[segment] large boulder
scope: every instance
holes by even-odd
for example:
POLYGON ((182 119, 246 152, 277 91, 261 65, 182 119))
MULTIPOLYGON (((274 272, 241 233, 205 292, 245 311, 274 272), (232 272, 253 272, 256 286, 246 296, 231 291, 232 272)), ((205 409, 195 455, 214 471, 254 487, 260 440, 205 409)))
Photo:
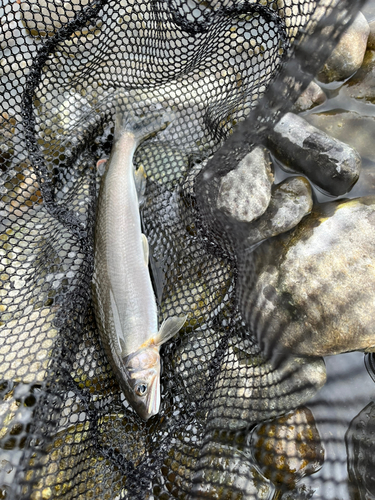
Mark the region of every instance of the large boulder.
POLYGON ((294 230, 271 239, 259 247, 251 254, 244 252, 239 257, 238 297, 243 314, 257 336, 263 351, 267 356, 276 359, 279 355, 322 356, 357 350, 368 352, 375 351, 375 326, 374 322, 375 306, 375 196, 340 202, 333 202, 322 205, 300 223, 294 230))

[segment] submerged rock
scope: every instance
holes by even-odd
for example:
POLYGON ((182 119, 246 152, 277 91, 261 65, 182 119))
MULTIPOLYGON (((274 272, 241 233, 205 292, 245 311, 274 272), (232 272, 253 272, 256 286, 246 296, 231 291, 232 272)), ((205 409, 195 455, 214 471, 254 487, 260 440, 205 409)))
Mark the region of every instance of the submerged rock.
POLYGON ((316 82, 312 81, 308 86, 305 91, 301 94, 297 100, 294 105, 294 110, 298 112, 306 111, 315 107, 321 104, 326 100, 326 96, 324 92, 321 88, 316 82))
POLYGON ((236 169, 230 172, 222 179, 218 195, 217 206, 229 215, 239 221, 246 222, 250 222, 264 213, 268 206, 271 196, 271 188, 273 180, 268 153, 264 148, 257 147, 240 162, 236 169))
POLYGON ((255 459, 265 477, 271 481, 281 490, 293 490, 299 480, 318 471, 322 467, 324 460, 324 451, 314 417, 310 410, 304 406, 294 412, 257 426, 251 435, 251 445, 255 459))
POLYGON ((210 438, 206 444, 202 448, 193 479, 192 497, 202 499, 259 500, 272 500, 275 489, 271 482, 262 476, 259 470, 246 453, 232 446, 215 441, 213 436, 209 436, 210 438))
POLYGON ((258 347, 251 344, 249 340, 237 340, 230 344, 223 359, 212 396, 209 402, 208 421, 208 428, 238 430, 290 411, 311 399, 324 384, 326 380, 326 374, 324 360, 320 358, 316 359, 291 357, 286 359, 275 368, 260 355, 258 347))
POLYGON ((347 450, 347 457, 350 493, 353 500, 375 500, 375 478, 374 474, 375 468, 375 456, 374 452, 375 446, 375 402, 372 401, 353 419, 347 432, 345 438, 347 450))
POLYGON ((369 23, 370 31, 367 44, 367 49, 374 50, 375 50, 375 20, 369 23))
POLYGON ((375 116, 363 116, 353 111, 334 110, 329 112, 307 115, 306 120, 313 125, 339 140, 344 141, 352 147, 363 157, 375 161, 375 150, 373 146, 373 139, 375 136, 375 116))
POLYGON ((245 242, 245 246, 250 246, 268 238, 290 230, 298 224, 304 216, 310 213, 313 204, 310 184, 304 177, 292 177, 277 185, 273 191, 270 203, 266 211, 261 217, 249 224, 248 230, 249 235, 245 242))
POLYGON ((266 356, 277 356, 279 352, 305 356, 326 356, 356 350, 375 351, 374 303, 375 277, 373 270, 375 263, 374 247, 375 243, 375 197, 367 197, 343 202, 333 202, 322 205, 300 223, 293 231, 275 238, 258 247, 253 254, 241 256, 239 267, 239 297, 246 297, 246 301, 240 299, 240 307, 251 328, 257 332, 260 344, 266 356))
POLYGON ((340 81, 349 77, 360 68, 366 49, 370 29, 366 19, 360 11, 351 25, 342 36, 338 44, 321 70, 318 76, 322 82, 327 83, 334 81, 340 81))
POLYGON ((375 51, 371 50, 366 52, 362 66, 350 80, 346 83, 345 88, 346 92, 351 98, 360 99, 375 104, 375 51))
POLYGON ((303 173, 315 184, 332 195, 341 195, 349 191, 358 179, 361 165, 361 159, 358 153, 348 145, 329 136, 325 133, 311 125, 301 117, 288 112, 276 125, 267 142, 268 147, 272 152, 284 165, 288 170, 303 173))

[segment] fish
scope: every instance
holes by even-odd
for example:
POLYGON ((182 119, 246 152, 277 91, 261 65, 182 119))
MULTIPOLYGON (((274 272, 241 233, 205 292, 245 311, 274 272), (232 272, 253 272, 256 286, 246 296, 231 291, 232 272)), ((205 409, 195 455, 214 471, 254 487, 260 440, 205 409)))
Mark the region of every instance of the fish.
POLYGON ((187 317, 171 316, 164 320, 160 328, 158 326, 158 311, 149 269, 149 250, 147 237, 142 233, 139 205, 143 199, 146 183, 146 175, 141 165, 136 172, 133 163, 133 156, 140 143, 169 125, 172 116, 167 113, 159 113, 140 119, 118 109, 116 115, 114 142, 101 182, 97 206, 94 240, 94 268, 92 286, 95 317, 101 339, 106 353, 121 389, 130 405, 143 420, 147 420, 158 413, 160 408, 160 347, 174 336, 183 326, 187 317))

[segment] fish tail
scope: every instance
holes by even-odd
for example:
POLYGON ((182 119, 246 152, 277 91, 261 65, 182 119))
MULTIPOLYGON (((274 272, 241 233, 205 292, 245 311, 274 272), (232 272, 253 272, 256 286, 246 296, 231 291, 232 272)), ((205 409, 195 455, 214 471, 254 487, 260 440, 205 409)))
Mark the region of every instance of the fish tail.
POLYGON ((143 140, 145 140, 168 127, 169 124, 174 120, 174 114, 163 109, 148 112, 141 115, 136 115, 129 110, 128 106, 118 103, 116 110, 115 131, 115 140, 122 136, 125 132, 134 134, 138 146, 143 140))

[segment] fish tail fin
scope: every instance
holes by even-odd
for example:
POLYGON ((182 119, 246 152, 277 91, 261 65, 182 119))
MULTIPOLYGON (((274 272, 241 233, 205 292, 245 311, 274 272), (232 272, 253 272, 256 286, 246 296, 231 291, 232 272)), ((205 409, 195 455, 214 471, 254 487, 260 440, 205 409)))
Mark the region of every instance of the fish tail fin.
POLYGON ((118 102, 116 107, 115 130, 115 140, 122 136, 124 132, 132 133, 135 137, 137 145, 150 137, 167 128, 174 119, 175 117, 172 112, 169 112, 164 109, 159 109, 145 112, 144 114, 137 115, 133 112, 129 111, 129 107, 122 103, 118 102))

